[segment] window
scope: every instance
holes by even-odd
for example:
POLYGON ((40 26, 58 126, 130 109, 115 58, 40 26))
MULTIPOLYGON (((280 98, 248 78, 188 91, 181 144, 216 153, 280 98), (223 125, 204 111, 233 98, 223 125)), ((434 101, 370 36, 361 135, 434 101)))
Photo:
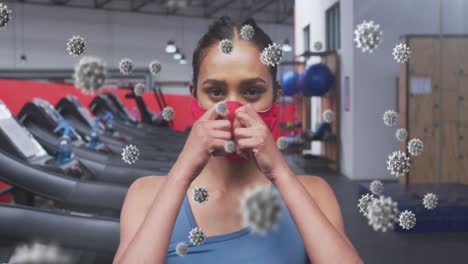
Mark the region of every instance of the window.
POLYGON ((310 25, 307 25, 307 26, 303 28, 304 50, 304 52, 309 52, 310 50, 310 25))
POLYGON ((327 50, 336 50, 340 49, 340 7, 339 2, 338 2, 326 10, 326 44, 327 50))

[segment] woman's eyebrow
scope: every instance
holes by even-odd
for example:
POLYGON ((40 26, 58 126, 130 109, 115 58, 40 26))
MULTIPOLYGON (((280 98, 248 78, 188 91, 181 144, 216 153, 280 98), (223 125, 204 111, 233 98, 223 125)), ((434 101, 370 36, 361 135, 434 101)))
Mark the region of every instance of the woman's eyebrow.
POLYGON ((259 77, 255 77, 257 78, 246 79, 241 81, 241 85, 250 85, 254 84, 258 82, 261 82, 266 84, 266 81, 259 77))
POLYGON ((227 85, 226 81, 213 79, 207 79, 203 81, 202 84, 210 84, 222 86, 226 86, 227 85))

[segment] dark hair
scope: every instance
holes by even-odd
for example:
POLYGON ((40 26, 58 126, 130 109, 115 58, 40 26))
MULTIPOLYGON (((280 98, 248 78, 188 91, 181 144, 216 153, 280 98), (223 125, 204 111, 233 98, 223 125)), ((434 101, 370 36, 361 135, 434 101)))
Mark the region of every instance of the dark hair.
MULTIPOLYGON (((253 18, 249 18, 239 25, 231 20, 230 16, 222 16, 213 22, 208 28, 208 32, 204 34, 198 42, 196 49, 194 50, 192 62, 194 95, 197 99, 197 84, 200 65, 202 60, 206 54, 206 49, 214 45, 218 44, 218 42, 224 39, 232 39, 234 35, 234 30, 240 30, 243 26, 248 24, 253 27, 255 33, 253 37, 250 41, 258 48, 260 52, 269 45, 273 43, 270 37, 258 26, 253 18)), ((272 66, 268 66, 273 80, 273 101, 275 101, 277 97, 278 84, 276 83, 277 67, 272 66)))

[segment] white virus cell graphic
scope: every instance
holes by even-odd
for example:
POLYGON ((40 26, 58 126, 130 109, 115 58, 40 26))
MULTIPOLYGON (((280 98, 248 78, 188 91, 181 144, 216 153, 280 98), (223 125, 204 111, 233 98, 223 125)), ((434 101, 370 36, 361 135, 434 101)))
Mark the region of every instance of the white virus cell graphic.
POLYGON ((380 196, 379 198, 374 199, 369 203, 367 216, 369 225, 372 226, 375 231, 380 231, 385 232, 393 229, 396 222, 399 211, 397 207, 397 203, 392 200, 391 197, 380 196))
POLYGON ((188 249, 188 245, 183 242, 179 242, 176 246, 176 252, 178 256, 183 256, 187 255, 188 249))
POLYGON ((382 182, 378 180, 375 180, 371 182, 370 187, 371 192, 376 195, 381 195, 383 191, 384 187, 382 182))
POLYGON ((236 145, 234 141, 229 141, 225 143, 224 148, 225 152, 230 153, 234 153, 236 149, 236 145))
POLYGON ((86 44, 84 38, 78 35, 74 36, 71 36, 73 37, 68 40, 66 49, 68 53, 68 54, 74 57, 81 55, 85 50, 86 44))
POLYGON ((136 96, 142 96, 144 94, 145 90, 145 85, 141 83, 136 83, 138 84, 135 84, 134 88, 134 92, 136 96))
POLYGON ((288 144, 288 142, 286 138, 284 137, 279 137, 277 140, 277 147, 281 150, 285 150, 287 148, 288 144))
POLYGON ((414 213, 408 210, 404 210, 406 211, 401 212, 399 216, 399 224, 403 229, 408 230, 413 229, 416 224, 416 217, 414 213))
POLYGON ((396 132, 395 137, 396 135, 397 140, 401 142, 407 139, 408 135, 408 134, 407 130, 403 128, 399 128, 396 132))
POLYGON ((196 186, 193 190, 193 196, 192 196, 194 201, 199 204, 202 204, 208 201, 209 194, 206 188, 201 186, 196 186))
POLYGON ((151 73, 151 74, 155 75, 159 73, 161 71, 162 67, 161 63, 159 61, 155 60, 156 61, 152 61, 149 65, 149 69, 151 73))
POLYGON ((175 115, 175 111, 172 107, 168 106, 162 110, 161 115, 162 116, 164 120, 169 121, 173 120, 175 115))
POLYGON ((191 244, 195 246, 197 246, 201 245, 204 241, 206 237, 204 233, 199 227, 194 227, 189 233, 189 239, 191 244))
POLYGON ((36 242, 29 244, 22 244, 16 247, 13 254, 10 258, 9 263, 13 264, 28 263, 37 263, 60 264, 65 264, 72 263, 73 259, 68 255, 63 252, 57 245, 48 245, 36 242))
POLYGON ((261 63, 265 65, 275 66, 279 64, 279 63, 282 59, 283 53, 281 45, 280 45, 276 43, 272 43, 274 44, 269 44, 269 46, 264 48, 260 56, 261 63))
POLYGON ((123 58, 120 62, 119 65, 119 69, 122 74, 126 75, 130 74, 133 70, 134 68, 134 64, 131 60, 127 58, 123 58))
POLYGON ((360 196, 362 197, 358 200, 358 204, 359 212, 361 213, 365 216, 367 216, 368 212, 368 207, 371 202, 375 199, 377 199, 371 194, 367 193, 367 194, 360 196))
POLYGON ((277 229, 279 220, 281 216, 281 207, 280 200, 277 194, 268 187, 257 186, 255 189, 246 191, 241 201, 241 210, 244 223, 250 227, 252 233, 256 234, 265 235, 268 231, 277 229))
POLYGON ((401 43, 397 45, 396 45, 393 50, 393 54, 394 60, 398 62, 399 63, 407 63, 410 58, 411 54, 411 50, 406 44, 402 43, 401 43))
POLYGON ((407 147, 410 154, 414 156, 418 156, 422 154, 423 150, 423 141, 417 138, 412 138, 408 143, 407 147))
POLYGON ((254 27, 248 24, 246 24, 241 27, 240 34, 243 39, 248 40, 252 39, 255 33, 254 27))
POLYGON ((334 116, 334 112, 332 110, 328 109, 327 110, 323 112, 323 120, 328 123, 331 123, 333 120, 334 116))
POLYGON ((316 51, 320 51, 323 47, 323 44, 319 41, 318 41, 314 43, 314 48, 316 51))
POLYGON ((358 25, 354 32, 355 36, 355 41, 357 44, 357 48, 361 48, 362 52, 367 52, 372 53, 374 49, 376 49, 382 41, 382 37, 383 33, 380 28, 380 25, 374 23, 374 21, 366 22, 368 21, 364 21, 358 25))
POLYGON ((399 151, 395 151, 388 156, 387 164, 387 168, 393 176, 399 177, 403 176, 408 173, 411 167, 410 159, 409 158, 406 154, 406 153, 399 151))
POLYGON ((11 10, 7 8, 9 7, 1 3, 0 4, 0 29, 1 29, 5 28, 8 23, 11 19, 11 10))
POLYGON ((136 162, 138 159, 140 154, 139 149, 135 146, 131 144, 128 145, 127 145, 122 149, 122 153, 121 153, 123 161, 128 164, 132 164, 136 162))
POLYGON ((386 126, 392 126, 396 124, 398 120, 398 113, 396 111, 392 110, 388 110, 384 112, 383 116, 383 120, 386 126))
POLYGON ((223 116, 227 114, 228 110, 228 108, 225 102, 220 102, 216 104, 216 111, 219 115, 223 115, 223 116))
POLYGON ((219 42, 219 49, 220 49, 222 53, 227 54, 231 53, 231 52, 233 48, 233 44, 231 40, 229 39, 224 39, 219 42))
POLYGON ((438 197, 433 193, 427 193, 423 198, 423 205, 426 209, 431 210, 435 209, 437 207, 438 201, 438 197))
POLYGON ((107 74, 106 67, 105 63, 99 58, 90 56, 82 57, 79 62, 75 68, 74 77, 75 82, 75 86, 81 89, 83 93, 87 94, 91 94, 101 89, 105 82, 107 74))

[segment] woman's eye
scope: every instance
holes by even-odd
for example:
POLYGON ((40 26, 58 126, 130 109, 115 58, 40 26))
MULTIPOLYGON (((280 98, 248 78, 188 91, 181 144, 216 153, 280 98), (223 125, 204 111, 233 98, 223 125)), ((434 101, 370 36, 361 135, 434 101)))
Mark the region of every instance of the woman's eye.
POLYGON ((257 95, 261 93, 259 90, 255 89, 250 89, 246 91, 245 94, 249 96, 253 96, 257 95))
POLYGON ((222 91, 218 89, 213 89, 208 92, 208 93, 213 96, 220 96, 222 95, 222 91))

